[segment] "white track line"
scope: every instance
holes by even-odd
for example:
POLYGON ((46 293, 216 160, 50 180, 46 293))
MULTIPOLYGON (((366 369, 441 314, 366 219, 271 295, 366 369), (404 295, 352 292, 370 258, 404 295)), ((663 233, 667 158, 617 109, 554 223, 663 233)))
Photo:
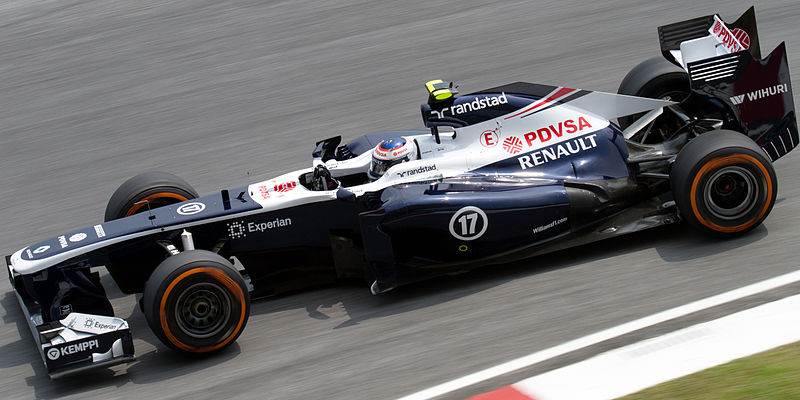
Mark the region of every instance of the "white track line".
POLYGON ((765 351, 800 340, 800 294, 789 297, 736 313, 711 321, 695 325, 661 336, 613 350, 580 362, 527 379, 512 385, 514 389, 535 400, 562 399, 601 400, 614 399, 642 390, 646 388, 738 359, 765 351))
POLYGON ((589 335, 494 366, 432 387, 403 397, 397 400, 426 400, 539 363, 619 336, 699 311, 800 281, 800 269, 793 272, 749 285, 664 311, 589 335))

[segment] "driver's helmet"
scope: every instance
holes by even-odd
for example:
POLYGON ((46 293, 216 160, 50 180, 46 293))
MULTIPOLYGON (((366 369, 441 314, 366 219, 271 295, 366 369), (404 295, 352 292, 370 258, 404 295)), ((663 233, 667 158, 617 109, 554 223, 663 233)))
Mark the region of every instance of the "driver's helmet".
POLYGON ((371 163, 368 175, 371 180, 378 180, 391 166, 407 161, 417 159, 417 150, 413 141, 405 137, 396 137, 381 141, 374 149, 371 163))

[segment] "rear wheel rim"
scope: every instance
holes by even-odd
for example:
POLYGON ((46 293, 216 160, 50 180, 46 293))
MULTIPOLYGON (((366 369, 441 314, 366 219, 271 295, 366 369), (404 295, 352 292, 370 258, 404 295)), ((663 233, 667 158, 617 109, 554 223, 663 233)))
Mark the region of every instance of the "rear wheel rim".
POLYGON ((704 197, 707 203, 709 212, 716 217, 725 220, 734 220, 742 218, 751 212, 758 203, 759 188, 757 179, 751 171, 740 166, 733 165, 721 168, 714 172, 709 179, 704 191, 704 197))
POLYGON ((203 282, 194 284, 182 292, 175 303, 175 311, 177 326, 184 334, 197 339, 205 339, 217 335, 226 329, 231 318, 231 308, 232 302, 231 297, 225 288, 215 283, 209 282, 203 282))

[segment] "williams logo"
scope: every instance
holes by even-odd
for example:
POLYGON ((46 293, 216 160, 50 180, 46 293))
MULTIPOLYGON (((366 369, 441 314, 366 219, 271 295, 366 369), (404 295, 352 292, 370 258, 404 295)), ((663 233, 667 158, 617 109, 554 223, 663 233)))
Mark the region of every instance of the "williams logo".
POLYGON ((196 214, 202 212, 206 207, 204 203, 198 202, 191 202, 193 203, 188 203, 181 206, 176 210, 178 214, 186 216, 196 214))
POLYGON ((783 93, 789 93, 788 84, 779 84, 774 86, 762 89, 757 90, 744 94, 734 96, 730 97, 731 103, 735 105, 740 105, 746 102, 758 100, 778 94, 783 93))

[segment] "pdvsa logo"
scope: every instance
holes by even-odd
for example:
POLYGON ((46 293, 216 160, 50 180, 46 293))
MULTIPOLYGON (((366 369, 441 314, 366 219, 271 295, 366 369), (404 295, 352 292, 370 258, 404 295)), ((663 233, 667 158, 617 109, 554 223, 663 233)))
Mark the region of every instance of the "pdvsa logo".
POLYGON ((517 137, 513 136, 504 140, 503 145, 504 150, 511 154, 517 154, 522 150, 523 144, 521 140, 517 137))
POLYGON ((740 29, 735 29, 732 31, 727 27, 719 17, 715 15, 714 18, 715 22, 708 30, 716 39, 716 40, 727 48, 729 52, 734 53, 747 49, 749 47, 750 41, 749 37, 746 32, 740 29))
POLYGON ((274 186, 274 191, 277 192, 287 192, 293 190, 297 185, 297 183, 293 181, 289 182, 285 182, 274 186))
POLYGON ((740 44, 742 45, 744 49, 749 49, 750 45, 750 38, 748 34, 743 30, 738 28, 734 28, 732 32, 735 38, 739 40, 740 44))
POLYGON ((528 146, 532 146, 537 139, 541 144, 549 141, 555 137, 560 138, 564 134, 573 134, 592 127, 585 117, 581 116, 576 119, 578 120, 572 119, 565 120, 531 132, 526 133, 524 136, 528 146))

